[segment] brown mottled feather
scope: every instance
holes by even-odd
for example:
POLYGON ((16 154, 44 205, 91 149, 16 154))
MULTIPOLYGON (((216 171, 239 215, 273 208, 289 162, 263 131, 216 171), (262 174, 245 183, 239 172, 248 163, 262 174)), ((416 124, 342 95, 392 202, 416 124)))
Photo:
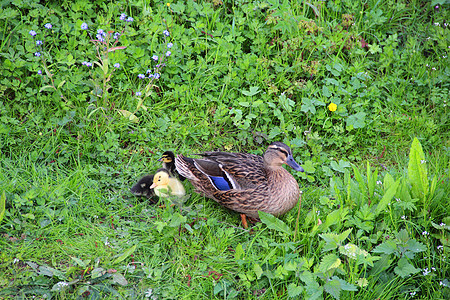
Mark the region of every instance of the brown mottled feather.
POLYGON ((277 142, 270 145, 263 158, 257 155, 241 153, 209 152, 198 154, 203 159, 192 159, 179 154, 176 158, 175 163, 179 173, 190 180, 194 187, 196 192, 214 200, 225 207, 258 219, 258 210, 272 214, 276 216, 284 214, 295 206, 299 197, 299 189, 298 184, 292 175, 281 166, 286 162, 288 156, 293 157, 290 148, 282 143, 277 142), (211 182, 206 173, 213 177, 224 172, 237 184, 237 188, 224 191, 218 190, 211 182))

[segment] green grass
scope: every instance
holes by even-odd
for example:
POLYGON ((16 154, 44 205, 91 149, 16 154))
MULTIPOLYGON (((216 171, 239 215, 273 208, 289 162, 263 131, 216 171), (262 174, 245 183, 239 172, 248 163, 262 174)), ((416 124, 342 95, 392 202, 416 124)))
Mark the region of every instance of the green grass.
POLYGON ((139 1, 52 1, 6 1, 0 8, 0 222, 0 299, 43 297, 59 299, 135 298, 142 299, 446 299, 450 298, 449 276, 450 196, 449 65, 449 6, 441 1, 373 1, 253 2, 233 1, 157 2, 139 1), (242 228, 238 215, 194 193, 191 184, 185 184, 189 199, 172 207, 167 199, 165 209, 133 196, 128 189, 142 176, 161 167, 157 160, 166 149, 187 155, 206 150, 241 151, 262 154, 271 141, 282 141, 289 145, 307 173, 294 174, 303 192, 299 220, 297 207, 279 219, 267 216, 247 230, 242 228), (117 43, 101 44, 95 38, 98 29, 122 33, 117 43), (148 71, 161 74, 159 79, 138 79, 148 71), (121 12, 135 19, 129 23, 119 19, 121 12), (336 103, 337 111, 330 111, 329 104, 336 103), (43 40, 42 48, 36 47, 36 40, 43 40), (80 29, 85 21, 90 29, 80 29), (91 61, 93 68, 81 64, 91 61))

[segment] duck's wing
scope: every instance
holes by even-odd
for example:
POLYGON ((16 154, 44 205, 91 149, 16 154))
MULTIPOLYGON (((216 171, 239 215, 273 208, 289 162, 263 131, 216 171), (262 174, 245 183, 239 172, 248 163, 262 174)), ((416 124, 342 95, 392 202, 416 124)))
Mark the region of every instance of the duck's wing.
POLYGON ((207 170, 215 170, 216 172, 207 172, 204 174, 215 176, 220 176, 220 172, 226 174, 225 180, 226 179, 231 182, 234 189, 243 189, 254 188, 258 186, 263 182, 267 181, 267 175, 264 166, 264 162, 262 157, 257 155, 241 153, 215 152, 207 152, 200 154, 205 159, 193 159, 197 162, 201 161, 205 167, 210 165, 214 168, 204 168, 207 170))

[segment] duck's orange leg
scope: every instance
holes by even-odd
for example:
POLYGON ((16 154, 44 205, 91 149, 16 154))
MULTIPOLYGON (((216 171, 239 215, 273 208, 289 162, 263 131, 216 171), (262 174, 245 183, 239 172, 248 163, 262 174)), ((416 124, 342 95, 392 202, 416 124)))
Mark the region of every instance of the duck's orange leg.
POLYGON ((246 230, 248 227, 246 216, 245 214, 240 214, 242 223, 243 223, 243 226, 246 230))

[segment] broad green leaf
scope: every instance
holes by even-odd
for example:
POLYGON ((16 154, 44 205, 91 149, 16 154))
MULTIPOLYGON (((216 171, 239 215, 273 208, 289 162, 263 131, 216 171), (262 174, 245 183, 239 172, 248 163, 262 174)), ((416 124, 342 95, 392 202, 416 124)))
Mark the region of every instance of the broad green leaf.
POLYGON ((92 278, 96 278, 104 275, 106 272, 104 268, 98 267, 100 268, 96 268, 91 271, 91 276, 92 278))
POLYGON ((138 100, 139 100, 137 105, 136 108, 135 112, 136 112, 140 109, 143 104, 144 100, 144 98, 138 98, 138 100))
POLYGON ((338 223, 342 224, 347 218, 348 213, 348 209, 346 208, 342 208, 344 209, 339 209, 335 210, 327 215, 325 222, 323 225, 324 228, 328 228, 333 225, 338 223))
POLYGON ((237 260, 242 259, 245 253, 241 244, 240 242, 236 247, 235 252, 235 259, 237 260))
POLYGON ((409 156, 408 171, 408 178, 412 188, 413 197, 421 199, 426 199, 428 191, 428 182, 426 162, 424 153, 421 145, 418 139, 414 137, 411 147, 409 156))
POLYGON ((344 232, 340 234, 330 233, 326 233, 318 235, 325 240, 326 244, 323 249, 323 252, 333 250, 337 248, 348 236, 350 233, 352 229, 349 229, 344 232))
POLYGON ((407 258, 404 257, 400 259, 398 263, 398 266, 394 268, 394 272, 401 277, 404 278, 417 273, 421 270, 416 268, 408 262, 407 258))
POLYGON ((292 230, 284 222, 272 215, 261 211, 258 211, 259 217, 260 218, 262 223, 266 224, 267 227, 274 230, 290 235, 292 234, 292 230))
POLYGON ((125 251, 122 255, 118 257, 114 260, 113 265, 117 264, 121 262, 127 258, 132 254, 133 254, 136 249, 137 245, 134 245, 125 251))
POLYGON ((341 214, 340 210, 335 210, 328 214, 327 213, 325 224, 324 222, 324 227, 327 228, 328 228, 332 225, 337 224, 340 220, 341 222, 341 214))
POLYGON ((397 245, 394 241, 390 240, 389 240, 387 241, 386 241, 376 247, 375 248, 375 249, 371 251, 377 253, 391 254, 397 251, 397 245))
POLYGON ((66 80, 61 81, 58 85, 57 88, 58 89, 60 89, 66 82, 66 80))
POLYGON ((170 227, 177 227, 186 222, 186 217, 181 215, 181 214, 177 212, 171 216, 171 220, 169 224, 170 227))
POLYGON ((314 100, 313 100, 306 98, 302 98, 301 112, 302 111, 306 113, 311 112, 313 114, 317 113, 316 112, 316 109, 314 104, 314 100))
POLYGON ((437 186, 437 176, 435 175, 432 180, 429 192, 429 196, 432 197, 433 197, 437 186))
POLYGON ((382 255, 379 260, 375 263, 372 269, 370 270, 369 275, 372 276, 377 276, 382 272, 389 268, 390 267, 393 260, 394 259, 390 258, 390 255, 382 255))
POLYGON ((255 86, 257 87, 250 87, 250 91, 243 90, 241 91, 245 96, 249 96, 250 97, 255 95, 259 93, 260 93, 259 87, 255 86))
POLYGON ((427 246, 419 242, 414 239, 412 239, 407 242, 407 250, 412 252, 414 253, 418 253, 423 252, 427 250, 427 246))
POLYGON ((400 177, 396 182, 389 187, 378 204, 375 211, 375 215, 377 215, 384 210, 395 195, 397 191, 397 189, 400 183, 401 179, 400 177))
POLYGON ((112 276, 112 283, 114 284, 118 284, 122 286, 126 286, 128 283, 124 276, 122 274, 118 273, 113 273, 112 276))
POLYGON ((90 261, 90 259, 84 261, 76 257, 71 257, 71 259, 75 261, 77 265, 83 268, 85 268, 89 265, 90 261))
POLYGON ((298 286, 294 283, 290 283, 288 286, 287 290, 288 292, 288 297, 293 298, 297 298, 295 297, 301 296, 299 295, 303 292, 303 288, 302 286, 298 286))
POLYGON ((326 281, 324 287, 325 291, 335 298, 336 299, 340 299, 340 293, 342 290, 341 285, 339 281, 335 279, 326 281))
POLYGON ((310 160, 308 160, 304 162, 301 166, 304 168, 305 172, 310 173, 314 173, 315 171, 315 167, 314 169, 313 162, 310 160))
POLYGON ((339 235, 339 239, 342 243, 345 239, 347 239, 352 230, 352 228, 348 229, 340 234, 339 235))
POLYGON ((4 217, 5 213, 5 209, 6 197, 5 191, 3 191, 1 196, 0 197, 0 223, 4 217))
POLYGON ((260 265, 258 264, 254 264, 253 268, 253 272, 254 270, 256 277, 257 275, 257 279, 260 279, 263 273, 263 271, 260 265))
POLYGON ((354 176, 357 182, 358 182, 359 188, 359 192, 366 197, 367 195, 367 188, 365 183, 363 179, 361 174, 358 169, 355 165, 352 165, 353 170, 354 172, 354 176))
POLYGON ((139 123, 139 118, 137 116, 130 112, 126 110, 118 110, 118 112, 124 116, 124 117, 128 119, 134 123, 139 123))
POLYGON ((295 103, 295 102, 287 97, 285 93, 283 93, 279 96, 278 100, 280 104, 286 111, 291 112, 293 107, 294 107, 295 103))
POLYGON ((336 276, 334 276, 330 279, 339 281, 341 289, 347 291, 357 291, 357 286, 353 284, 349 283, 346 281, 336 276))
POLYGON ((366 113, 362 112, 358 112, 358 113, 351 115, 347 118, 346 123, 347 127, 352 128, 362 128, 366 126, 365 121, 366 113))
POLYGON ((21 215, 26 218, 34 220, 35 219, 35 215, 31 213, 29 213, 21 215))
POLYGON ((325 256, 324 256, 321 261, 319 265, 319 270, 324 273, 337 268, 341 265, 341 261, 337 255, 333 254, 329 254, 325 256))
POLYGON ((305 285, 309 287, 310 286, 319 286, 315 279, 314 275, 309 271, 305 271, 299 276, 301 280, 305 283, 305 285))
POLYGON ((341 159, 338 164, 336 161, 331 161, 331 163, 330 164, 333 169, 339 172, 344 173, 347 167, 348 169, 351 166, 350 163, 341 159))
POLYGON ((394 178, 388 173, 386 173, 386 174, 383 181, 383 187, 385 192, 386 194, 386 192, 395 182, 394 178))
POLYGON ((277 269, 275 271, 275 277, 280 279, 284 279, 289 273, 282 265, 278 265, 277 269))
POLYGON ((297 269, 298 263, 293 260, 290 260, 284 264, 284 269, 288 271, 295 271, 297 269))
POLYGON ((324 252, 325 252, 336 249, 338 246, 338 235, 334 233, 326 233, 322 234, 319 234, 320 237, 324 239, 326 243, 322 250, 324 252))
POLYGON ((41 87, 41 89, 39 91, 40 94, 42 91, 49 90, 54 89, 52 90, 56 89, 54 87, 50 85, 48 85, 41 87))

